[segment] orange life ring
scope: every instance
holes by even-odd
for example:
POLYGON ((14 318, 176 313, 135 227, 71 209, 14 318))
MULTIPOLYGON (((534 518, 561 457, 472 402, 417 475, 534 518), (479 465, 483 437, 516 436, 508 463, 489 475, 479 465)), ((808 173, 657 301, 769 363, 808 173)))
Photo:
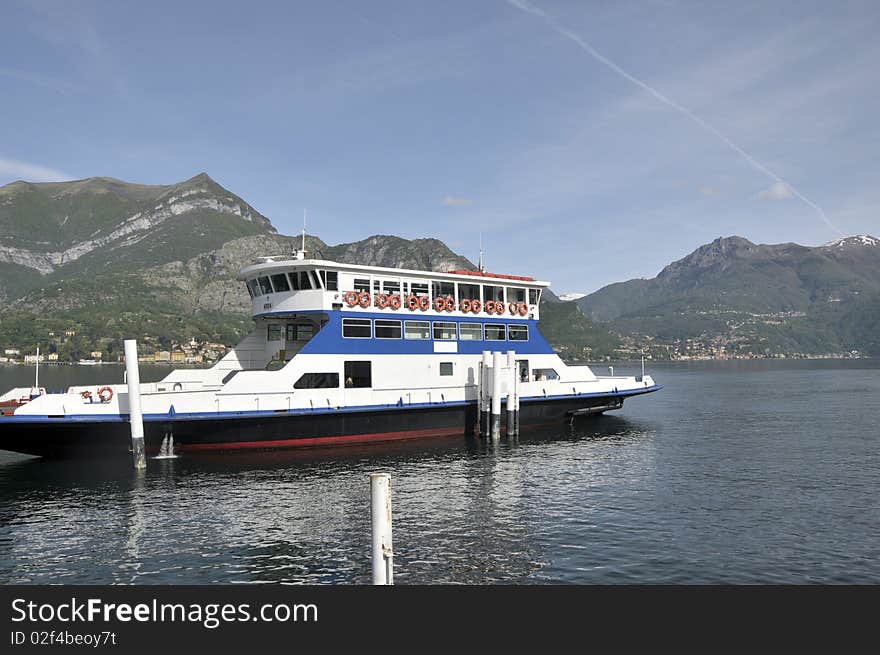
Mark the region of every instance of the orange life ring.
POLYGON ((456 306, 454 298, 449 295, 445 300, 445 310, 448 312, 454 311, 456 306))
POLYGON ((444 310, 446 305, 446 299, 442 297, 436 297, 433 303, 435 310, 439 312, 444 310))
POLYGON ((419 299, 415 295, 411 294, 407 297, 406 303, 407 307, 410 311, 415 311, 419 304, 419 299))
POLYGON ((389 300, 389 304, 392 309, 396 310, 400 309, 401 305, 401 297, 395 294, 390 296, 389 300))
POLYGON ((376 306, 382 309, 388 307, 389 301, 389 297, 385 294, 381 293, 376 295, 376 301, 375 299, 376 306))
POLYGON ((370 294, 366 291, 362 291, 359 295, 358 304, 363 308, 369 307, 370 303, 370 294))
POLYGON ((353 307, 358 304, 358 293, 354 291, 347 291, 344 295, 344 301, 350 306, 348 307, 353 307))
POLYGON ((113 392, 112 387, 106 386, 98 390, 97 395, 102 403, 107 403, 111 401, 113 397, 113 392), (104 396, 106 392, 106 397, 104 396))
POLYGON ((525 302, 521 302, 517 304, 517 310, 520 316, 525 316, 528 312, 528 307, 526 303, 525 302))
POLYGON ((480 300, 473 300, 472 302, 471 309, 473 313, 478 314, 480 311, 482 306, 480 300))
POLYGON ((418 306, 421 311, 427 311, 431 304, 429 298, 426 296, 422 296, 418 298, 418 306))
POLYGON ((508 308, 509 312, 512 316, 516 314, 516 304, 512 302, 508 304, 508 308))
POLYGON ((496 303, 496 308, 495 313, 498 315, 503 315, 505 312, 505 306, 503 302, 500 301, 496 303))
POLYGON ((459 306, 461 311, 466 313, 471 311, 471 300, 467 299, 461 299, 459 306))
POLYGON ((89 390, 85 390, 80 393, 81 397, 85 400, 91 398, 92 394, 89 390))
POLYGON ((485 311, 490 314, 491 314, 495 313, 496 303, 494 300, 488 300, 485 304, 485 311))

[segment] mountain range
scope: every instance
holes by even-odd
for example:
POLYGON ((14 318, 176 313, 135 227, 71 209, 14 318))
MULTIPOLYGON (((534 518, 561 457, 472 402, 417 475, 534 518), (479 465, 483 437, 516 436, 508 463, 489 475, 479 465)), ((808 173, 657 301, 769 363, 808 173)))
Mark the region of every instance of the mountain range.
MULTIPOLYGON (((243 284, 234 279, 239 270, 260 256, 292 252, 301 245, 301 237, 280 235, 267 217, 203 173, 183 182, 165 186, 139 185, 105 177, 58 183, 15 182, 0 188, 0 301, 7 308, 0 317, 0 346, 16 346, 30 353, 41 342, 45 351, 47 333, 75 329, 77 336, 66 341, 73 359, 96 348, 112 355, 121 347, 121 338, 136 336, 160 349, 195 337, 232 344, 250 327, 250 302, 243 284)), ((310 234, 306 238, 306 250, 319 257, 344 262, 428 270, 475 269, 474 264, 433 238, 409 240, 390 235, 376 235, 354 243, 331 245, 310 234)), ((583 314, 560 306, 546 321, 557 347, 580 355, 597 349, 583 340, 589 334, 591 343, 607 344, 607 355, 619 340, 608 331, 592 325, 583 314)), ((549 292, 548 303, 556 298, 549 292)))
POLYGON ((880 355, 880 239, 866 235, 843 238, 815 248, 791 243, 770 245, 754 243, 737 236, 716 239, 666 267, 653 279, 636 279, 610 285, 575 301, 588 317, 636 340, 648 339, 680 351, 689 342, 697 349, 730 355, 776 353, 813 355, 857 351, 862 354, 880 355))
MULTIPOLYGON (((238 271, 259 256, 293 252, 302 238, 279 234, 267 217, 203 173, 174 185, 138 185, 106 177, 55 183, 14 182, 0 188, 0 300, 6 308, 0 316, 0 347, 16 346, 27 352, 46 341, 47 333, 75 329, 77 336, 65 341, 66 355, 74 358, 97 348, 112 354, 126 337, 139 337, 146 347, 165 348, 193 337, 232 344, 250 327, 249 300, 243 285, 234 279, 238 271)), ((565 357, 598 359, 646 349, 655 358, 693 354, 716 356, 851 353, 880 355, 880 240, 863 234, 813 248, 794 244, 761 245, 736 236, 717 239, 664 268, 656 277, 612 284, 590 294, 544 295, 541 330, 565 357)), ((434 238, 409 240, 381 234, 353 243, 330 245, 314 235, 306 236, 306 250, 322 258, 353 263, 432 270, 475 269, 474 264, 434 238)))

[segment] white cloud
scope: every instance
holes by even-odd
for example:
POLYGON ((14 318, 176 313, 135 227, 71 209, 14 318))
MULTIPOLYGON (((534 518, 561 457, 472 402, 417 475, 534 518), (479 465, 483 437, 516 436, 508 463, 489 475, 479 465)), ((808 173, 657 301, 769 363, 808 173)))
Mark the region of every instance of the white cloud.
POLYGON ((790 186, 781 181, 777 181, 769 187, 758 193, 758 198, 764 200, 785 200, 793 198, 795 195, 790 186))
POLYGON ((450 207, 464 207, 471 206, 473 203, 472 199, 464 197, 457 197, 449 195, 445 195, 442 201, 443 205, 450 207))
POLYGON ((5 178, 11 181, 18 180, 22 180, 32 182, 56 182, 74 179, 75 177, 61 171, 37 164, 33 164, 5 158, 0 158, 0 180, 5 178))

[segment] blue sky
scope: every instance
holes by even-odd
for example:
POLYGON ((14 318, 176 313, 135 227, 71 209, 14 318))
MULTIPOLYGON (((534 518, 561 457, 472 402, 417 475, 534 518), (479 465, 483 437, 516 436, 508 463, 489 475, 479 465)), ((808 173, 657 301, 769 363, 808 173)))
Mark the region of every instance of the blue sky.
POLYGON ((378 233, 437 238, 476 261, 479 233, 483 234, 488 269, 550 279, 556 291, 591 291, 611 282, 654 275, 668 262, 719 236, 737 234, 758 242, 824 243, 843 234, 880 233, 880 2, 734 2, 503 0, 428 2, 233 2, 33 1, 5 0, 0 7, 0 184, 19 179, 41 181, 105 175, 148 184, 173 183, 204 171, 267 215, 281 232, 296 233, 308 207, 309 230, 331 243, 353 241, 378 233))

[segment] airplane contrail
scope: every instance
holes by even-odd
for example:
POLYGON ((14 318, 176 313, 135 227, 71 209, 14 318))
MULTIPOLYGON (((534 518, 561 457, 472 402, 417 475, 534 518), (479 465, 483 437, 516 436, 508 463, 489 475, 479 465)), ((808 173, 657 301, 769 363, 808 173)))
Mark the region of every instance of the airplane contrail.
POLYGON ((554 17, 525 0, 505 0, 511 5, 519 10, 539 17, 545 20, 552 29, 575 43, 595 59, 622 77, 651 95, 664 104, 681 113, 722 141, 725 145, 743 158, 751 167, 786 187, 792 194, 814 210, 821 220, 838 234, 843 236, 843 231, 829 219, 823 208, 807 197, 789 182, 760 162, 715 127, 686 107, 678 103, 622 68, 598 51, 582 37, 558 23, 554 17))

